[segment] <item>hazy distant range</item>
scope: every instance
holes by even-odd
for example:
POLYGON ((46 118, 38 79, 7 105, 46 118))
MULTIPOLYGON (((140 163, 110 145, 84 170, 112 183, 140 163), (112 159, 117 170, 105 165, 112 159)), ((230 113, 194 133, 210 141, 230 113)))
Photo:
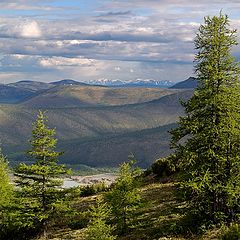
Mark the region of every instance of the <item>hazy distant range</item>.
POLYGON ((65 80, 49 83, 30 81, 22 81, 5 85, 0 85, 0 140, 3 151, 8 157, 10 163, 15 164, 21 161, 29 161, 25 153, 30 147, 28 141, 31 137, 32 124, 35 120, 39 109, 47 111, 49 127, 56 129, 58 141, 57 150, 65 152, 60 161, 74 166, 83 165, 94 167, 116 167, 122 162, 127 160, 129 154, 133 153, 141 167, 147 167, 156 159, 169 154, 169 130, 175 126, 178 116, 184 114, 178 99, 188 99, 196 86, 196 79, 190 78, 175 85, 167 81, 140 81, 129 83, 119 81, 87 84, 71 80, 65 80))

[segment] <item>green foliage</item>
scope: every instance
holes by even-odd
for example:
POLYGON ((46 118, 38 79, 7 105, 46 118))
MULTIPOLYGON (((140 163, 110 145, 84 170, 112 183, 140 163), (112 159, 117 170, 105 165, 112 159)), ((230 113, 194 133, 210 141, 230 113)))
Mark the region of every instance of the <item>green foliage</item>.
POLYGON ((224 229, 221 235, 221 240, 239 240, 240 238, 240 225, 238 224, 233 224, 229 227, 224 229))
POLYGON ((8 239, 15 240, 28 239, 32 236, 37 234, 39 230, 40 226, 39 227, 39 222, 36 222, 35 217, 33 210, 27 209, 23 210, 23 208, 27 205, 23 205, 21 196, 16 196, 16 197, 12 199, 12 203, 1 210, 0 231, 0 239, 4 240, 8 239))
POLYGON ((171 158, 172 157, 164 157, 166 158, 161 158, 157 160, 152 164, 151 169, 152 173, 156 174, 159 177, 168 177, 175 173, 177 171, 176 166, 172 163, 171 158))
POLYGON ((134 160, 129 162, 125 163, 120 166, 119 176, 110 191, 106 193, 106 199, 110 206, 111 206, 112 214, 116 223, 117 229, 120 234, 126 232, 128 225, 128 221, 132 216, 133 211, 138 207, 141 199, 138 187, 138 182, 136 178, 140 173, 140 169, 133 169, 134 160))
POLYGON ((19 193, 22 199, 22 207, 23 215, 28 214, 29 218, 33 223, 41 226, 44 234, 46 233, 47 224, 58 206, 62 202, 64 193, 60 189, 62 182, 60 178, 61 175, 67 173, 63 165, 58 165, 58 157, 61 153, 55 151, 56 144, 57 140, 53 138, 56 130, 50 129, 46 126, 46 118, 43 112, 40 111, 32 132, 33 136, 30 142, 32 147, 28 153, 35 162, 31 165, 29 165, 22 163, 16 168, 15 176, 17 177, 16 182, 20 188, 19 193))
POLYGON ((87 227, 89 223, 89 213, 87 212, 80 212, 76 210, 75 210, 73 214, 70 214, 72 215, 68 217, 68 227, 72 229, 82 229, 87 227))
MULTIPOLYGON (((33 204, 31 205, 30 199, 23 198, 21 192, 17 192, 12 199, 11 203, 7 206, 1 211, 0 232, 0 239, 6 240, 7 239, 15 240, 30 239, 42 233, 42 229, 43 225, 39 218, 40 217, 39 210, 35 204, 36 208, 34 208, 33 204)), ((70 215, 71 210, 68 205, 65 201, 63 202, 59 201, 53 205, 54 211, 51 212, 51 225, 56 225, 60 227, 65 224, 64 219, 66 222, 66 215, 68 214, 70 215)), ((68 194, 68 192, 64 192, 63 194, 68 194)), ((50 220, 50 218, 47 219, 50 220)))
POLYGON ((176 160, 181 170, 181 174, 183 182, 181 191, 185 189, 185 194, 188 198, 190 205, 195 213, 201 218, 213 221, 215 223, 223 221, 234 221, 239 213, 240 197, 240 117, 240 111, 239 66, 230 54, 231 48, 237 44, 236 39, 236 31, 229 28, 229 18, 221 13, 220 16, 206 17, 205 22, 200 28, 195 40, 195 45, 198 52, 195 59, 195 66, 198 83, 198 87, 191 99, 183 104, 185 108, 186 116, 180 118, 178 128, 172 130, 172 147, 175 148, 176 160))
POLYGON ((11 231, 10 232, 11 228, 10 225, 12 225, 12 218, 11 214, 8 210, 12 207, 14 200, 14 191, 13 186, 10 181, 8 164, 6 159, 0 151, 0 239, 6 239, 6 235, 7 237, 11 231))
POLYGON ((0 209, 6 205, 7 205, 10 203, 13 193, 13 187, 11 184, 9 176, 9 171, 7 161, 3 154, 1 152, 1 148, 0 151, 0 180, 1 178, 0 185, 0 209))
POLYGON ((85 186, 79 187, 80 189, 80 196, 83 197, 91 196, 98 193, 107 191, 108 189, 108 188, 104 182, 100 182, 98 183, 97 183, 85 186))
POLYGON ((92 206, 90 213, 92 219, 89 224, 87 229, 86 236, 85 240, 113 240, 117 238, 113 235, 112 236, 113 229, 114 228, 107 224, 107 220, 109 216, 110 212, 109 213, 109 208, 106 203, 104 203, 102 199, 98 198, 96 203, 97 205, 96 206, 92 206))

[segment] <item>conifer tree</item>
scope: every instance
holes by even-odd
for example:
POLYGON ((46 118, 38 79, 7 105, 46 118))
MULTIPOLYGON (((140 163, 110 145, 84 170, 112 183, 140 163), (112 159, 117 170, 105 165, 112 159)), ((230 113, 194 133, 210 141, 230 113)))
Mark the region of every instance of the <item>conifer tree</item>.
MULTIPOLYGON (((120 167, 119 176, 116 180, 112 189, 106 194, 106 198, 111 208, 112 214, 114 218, 116 224, 117 230, 120 234, 126 232, 128 226, 128 222, 131 217, 133 212, 139 205, 141 199, 138 187, 138 182, 136 179, 140 172, 139 169, 133 169, 134 160, 127 162, 123 163, 120 167)), ((130 156, 131 158, 134 156, 130 156)))
POLYGON ((58 157, 62 153, 55 151, 57 141, 54 137, 55 133, 55 129, 49 129, 46 125, 47 119, 43 112, 39 111, 36 122, 33 124, 32 139, 30 140, 31 148, 28 152, 29 155, 34 162, 33 164, 29 165, 22 163, 17 167, 15 175, 16 175, 17 179, 16 181, 21 190, 21 194, 25 202, 25 210, 27 211, 34 210, 34 218, 39 223, 45 237, 46 234, 47 224, 53 213, 56 205, 63 197, 60 188, 62 184, 61 175, 66 173, 64 165, 58 165, 58 157))
POLYGON ((10 182, 9 172, 7 160, 1 152, 1 148, 0 151, 0 209, 6 205, 8 205, 11 200, 11 199, 13 196, 13 187, 11 183, 10 182))
POLYGON ((172 131, 172 147, 175 148, 176 159, 181 169, 183 180, 183 185, 186 191, 191 206, 198 216, 212 221, 216 223, 220 221, 226 221, 230 222, 236 219, 239 213, 240 199, 240 108, 239 65, 231 55, 231 50, 233 46, 237 44, 236 30, 230 30, 228 17, 220 13, 220 16, 206 17, 204 24, 200 26, 199 30, 195 39, 195 45, 197 52, 195 59, 195 69, 198 81, 198 86, 192 98, 183 104, 185 108, 186 115, 180 118, 178 127, 172 131))
POLYGON ((117 238, 113 234, 112 236, 113 229, 114 228, 109 225, 108 225, 106 221, 109 216, 110 212, 106 202, 105 204, 102 199, 98 198, 96 203, 97 205, 92 207, 90 213, 92 218, 90 223, 87 229, 86 236, 85 240, 113 240, 117 238))
POLYGON ((11 183, 9 175, 9 169, 8 165, 7 160, 3 154, 2 153, 0 148, 0 239, 6 239, 6 226, 8 225, 9 211, 10 208, 14 201, 14 191, 13 186, 11 183))

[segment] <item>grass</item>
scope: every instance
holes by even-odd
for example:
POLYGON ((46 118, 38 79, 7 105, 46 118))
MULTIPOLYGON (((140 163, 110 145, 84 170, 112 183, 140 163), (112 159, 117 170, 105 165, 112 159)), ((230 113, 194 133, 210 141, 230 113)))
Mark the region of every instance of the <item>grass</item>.
POLYGON ((142 189, 142 196, 146 206, 142 208, 135 214, 135 218, 131 224, 132 224, 131 230, 129 234, 120 239, 130 239, 134 240, 136 239, 141 240, 146 239, 158 239, 162 237, 177 237, 175 236, 171 236, 172 229, 181 217, 182 206, 184 206, 184 203, 178 202, 173 192, 175 187, 175 183, 168 183, 164 184, 158 183, 154 183, 146 186, 142 189))
MULTIPOLYGON (((173 181, 164 183, 152 181, 142 186, 141 191, 143 202, 142 206, 134 212, 133 217, 128 223, 129 225, 129 231, 124 235, 118 237, 118 240, 213 240, 217 240, 221 232, 221 229, 214 229, 202 235, 197 235, 190 232, 184 224, 184 220, 187 210, 186 203, 178 199, 175 194, 177 183, 173 181)), ((83 240, 86 229, 83 224, 83 228, 74 230, 67 227, 56 230, 51 236, 50 240, 70 239, 73 240, 83 240)), ((87 210, 90 205, 94 203, 96 195, 92 197, 81 198, 75 202, 75 206, 80 214, 87 210)), ((86 219, 82 218, 86 225, 86 219)))

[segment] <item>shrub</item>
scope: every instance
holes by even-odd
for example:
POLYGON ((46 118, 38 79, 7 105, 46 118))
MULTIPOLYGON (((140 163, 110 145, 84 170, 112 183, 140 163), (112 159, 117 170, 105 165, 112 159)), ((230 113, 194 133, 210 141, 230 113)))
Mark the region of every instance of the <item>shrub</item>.
POLYGON ((158 176, 159 177, 167 177, 171 175, 176 172, 176 169, 172 163, 170 157, 165 157, 167 158, 161 158, 157 160, 152 164, 151 168, 152 172, 158 176))
POLYGON ((221 240, 239 240, 240 238, 240 225, 238 224, 232 224, 229 228, 225 228, 222 233, 221 238, 221 240))
POLYGON ((94 195, 98 193, 107 191, 108 187, 104 182, 98 182, 100 183, 96 183, 91 185, 84 186, 80 188, 80 195, 81 197, 85 197, 94 195))
POLYGON ((85 211, 86 212, 76 212, 71 216, 68 218, 68 227, 75 230, 78 229, 86 228, 89 223, 89 217, 90 219, 89 213, 85 211))

